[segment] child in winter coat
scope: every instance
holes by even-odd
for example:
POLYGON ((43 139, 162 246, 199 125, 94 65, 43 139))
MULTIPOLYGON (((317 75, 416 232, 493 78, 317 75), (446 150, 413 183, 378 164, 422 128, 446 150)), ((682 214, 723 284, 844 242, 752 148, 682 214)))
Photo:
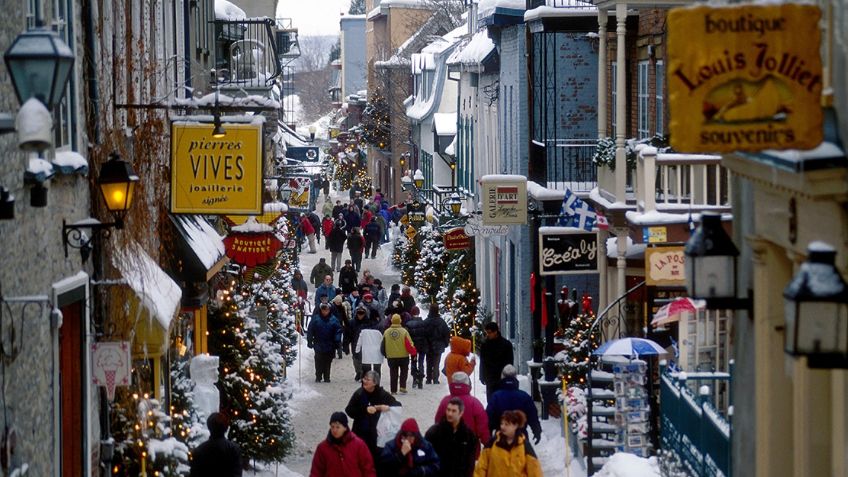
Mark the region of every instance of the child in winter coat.
POLYGON ((476 365, 476 358, 471 353, 472 341, 458 336, 453 336, 450 340, 450 351, 445 358, 444 371, 450 385, 452 382, 452 377, 455 372, 461 371, 470 376, 473 372, 476 365), (468 358, 470 355, 470 361, 468 358))

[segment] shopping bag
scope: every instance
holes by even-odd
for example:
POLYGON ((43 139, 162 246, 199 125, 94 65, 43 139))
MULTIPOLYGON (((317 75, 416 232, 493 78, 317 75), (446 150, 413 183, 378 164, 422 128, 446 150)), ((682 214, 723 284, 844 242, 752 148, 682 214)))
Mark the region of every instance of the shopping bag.
POLYGON ((386 443, 394 438, 399 430, 401 425, 402 418, 401 414, 402 408, 398 406, 392 406, 388 411, 380 413, 380 416, 377 425, 377 447, 384 447, 386 443))

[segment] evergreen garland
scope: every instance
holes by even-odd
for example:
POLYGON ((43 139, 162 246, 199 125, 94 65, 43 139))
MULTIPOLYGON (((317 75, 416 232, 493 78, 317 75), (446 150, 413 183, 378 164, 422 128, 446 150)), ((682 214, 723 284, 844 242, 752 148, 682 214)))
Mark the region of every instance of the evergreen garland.
MULTIPOLYGON (((669 140, 668 136, 656 135, 650 138, 640 139, 639 140, 631 138, 625 141, 625 149, 627 169, 630 170, 635 169, 637 158, 635 147, 640 144, 647 144, 657 148, 659 153, 673 152, 669 145, 669 140)), ((592 159, 593 163, 606 167, 614 172, 616 166, 615 162, 616 146, 614 138, 607 137, 598 140, 597 147, 592 159)))

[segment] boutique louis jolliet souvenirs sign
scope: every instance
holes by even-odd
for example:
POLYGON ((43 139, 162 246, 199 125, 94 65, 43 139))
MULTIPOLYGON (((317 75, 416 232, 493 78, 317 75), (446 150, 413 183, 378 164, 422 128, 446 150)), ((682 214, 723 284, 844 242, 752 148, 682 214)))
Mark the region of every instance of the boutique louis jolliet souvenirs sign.
POLYGON ((262 124, 225 124, 226 135, 219 138, 212 137, 213 125, 207 124, 173 122, 172 127, 171 166, 171 213, 202 214, 255 215, 262 214, 262 124))
POLYGON ((539 227, 540 275, 580 274, 587 273, 595 273, 599 271, 598 249, 598 234, 594 232, 586 232, 581 229, 566 227, 539 227))
POLYGON ((820 57, 819 8, 811 5, 775 4, 771 5, 743 5, 718 7, 698 6, 672 9, 668 15, 667 80, 669 89, 670 135, 673 147, 678 151, 701 152, 759 151, 769 149, 812 149, 822 142, 822 66, 820 57))

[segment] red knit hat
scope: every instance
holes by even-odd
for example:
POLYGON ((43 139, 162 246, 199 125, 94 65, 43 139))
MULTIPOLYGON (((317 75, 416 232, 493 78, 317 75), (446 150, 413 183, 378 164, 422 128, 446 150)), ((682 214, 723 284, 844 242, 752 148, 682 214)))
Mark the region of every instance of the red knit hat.
POLYGON ((402 424, 400 428, 400 432, 419 433, 420 435, 419 425, 418 427, 417 421, 413 418, 407 418, 402 424))
POLYGON ((366 293, 363 295, 363 299, 366 300, 371 300, 373 299, 373 295, 370 293, 366 293))

